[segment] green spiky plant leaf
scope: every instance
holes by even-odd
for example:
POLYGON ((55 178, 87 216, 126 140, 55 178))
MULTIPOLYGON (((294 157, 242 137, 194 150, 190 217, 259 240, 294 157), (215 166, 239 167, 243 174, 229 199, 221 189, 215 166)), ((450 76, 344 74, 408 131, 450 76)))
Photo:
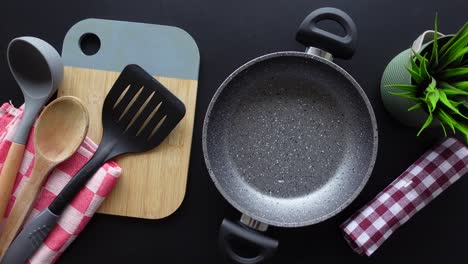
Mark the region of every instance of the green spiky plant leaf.
POLYGON ((432 50, 430 59, 430 63, 436 67, 437 67, 438 63, 438 23, 438 16, 437 13, 435 17, 434 28, 435 33, 434 36, 432 50))
POLYGON ((405 67, 411 76, 412 84, 393 84, 388 86, 402 91, 400 92, 391 92, 391 94, 397 96, 409 99, 416 103, 407 110, 422 109, 427 112, 428 116, 426 120, 418 132, 418 137, 435 120, 439 121, 445 135, 447 135, 446 126, 454 133, 458 132, 462 133, 468 143, 468 32, 468 22, 465 23, 456 34, 449 38, 439 39, 438 30, 438 17, 436 13, 434 25, 434 38, 430 46, 425 49, 420 53, 413 51, 411 58, 411 64, 405 67))

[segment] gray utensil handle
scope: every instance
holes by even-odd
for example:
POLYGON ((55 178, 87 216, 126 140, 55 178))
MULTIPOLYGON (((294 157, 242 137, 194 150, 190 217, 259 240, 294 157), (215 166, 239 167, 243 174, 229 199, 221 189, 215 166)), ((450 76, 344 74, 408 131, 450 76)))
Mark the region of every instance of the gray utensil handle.
POLYGON ((17 130, 16 134, 14 135, 13 142, 24 145, 26 145, 32 125, 34 124, 36 118, 41 110, 43 105, 42 104, 32 103, 27 102, 28 99, 26 99, 25 109, 24 111, 24 115, 21 121, 17 130))
POLYGON ((16 238, 10 246, 0 264, 23 264, 34 254, 44 241, 47 237, 53 227, 58 220, 59 216, 54 214, 47 209, 46 209, 33 219, 31 223, 24 227, 24 228, 16 238))

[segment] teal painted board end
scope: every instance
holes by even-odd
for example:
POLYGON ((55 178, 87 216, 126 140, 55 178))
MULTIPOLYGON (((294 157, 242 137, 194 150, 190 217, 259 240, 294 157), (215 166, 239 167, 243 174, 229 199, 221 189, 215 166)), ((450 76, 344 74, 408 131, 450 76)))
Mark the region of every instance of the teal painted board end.
POLYGON ((141 23, 117 21, 100 19, 85 19, 75 24, 68 32, 65 37, 62 51, 62 55, 65 66, 85 68, 119 72, 128 64, 138 64, 154 76, 160 76, 184 79, 198 80, 200 58, 198 46, 193 38, 185 31, 176 27, 141 23), (90 33, 94 34, 100 39, 100 47, 96 54, 90 56, 85 54, 80 47, 80 41, 82 37, 90 33))

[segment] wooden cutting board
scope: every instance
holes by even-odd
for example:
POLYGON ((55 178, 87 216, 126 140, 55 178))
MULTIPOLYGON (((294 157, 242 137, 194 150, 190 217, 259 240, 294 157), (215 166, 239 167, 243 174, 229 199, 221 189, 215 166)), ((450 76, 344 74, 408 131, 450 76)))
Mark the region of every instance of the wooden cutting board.
POLYGON ((71 95, 76 96, 83 100, 90 113, 90 126, 88 136, 98 143, 102 135, 101 110, 104 98, 123 68, 129 64, 138 64, 154 76, 180 99, 184 102, 187 110, 184 119, 161 145, 152 151, 140 154, 126 155, 115 159, 123 170, 121 178, 109 197, 105 201, 99 210, 99 213, 153 219, 163 218, 173 213, 180 205, 185 195, 194 120, 199 64, 199 52, 196 43, 188 33, 176 27, 96 19, 87 19, 77 23, 69 30, 64 40, 62 55, 65 66, 64 81, 58 92, 58 96, 71 95), (83 47, 90 40, 96 40, 92 43, 100 42, 100 47, 94 55, 85 55, 83 47))

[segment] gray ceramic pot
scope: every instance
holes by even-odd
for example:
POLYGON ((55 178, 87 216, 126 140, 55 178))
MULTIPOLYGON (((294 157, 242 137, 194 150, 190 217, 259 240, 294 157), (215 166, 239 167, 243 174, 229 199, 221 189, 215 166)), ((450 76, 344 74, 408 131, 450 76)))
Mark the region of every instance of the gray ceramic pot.
MULTIPOLYGON (((421 127, 424 123, 428 116, 428 115, 423 109, 417 109, 412 111, 408 111, 409 108, 415 104, 415 101, 390 94, 390 92, 401 92, 401 90, 390 87, 386 85, 397 84, 412 84, 411 76, 404 66, 411 66, 411 48, 403 51, 391 60, 384 71, 381 81, 381 97, 384 105, 388 112, 396 119, 407 126, 414 127, 421 127)), ((413 43, 412 48, 415 51, 421 53, 433 42, 434 32, 435 31, 429 30, 420 35, 413 43)), ((431 127, 440 126, 438 121, 432 122, 431 127)), ((438 33, 440 37, 451 37, 438 33)))

